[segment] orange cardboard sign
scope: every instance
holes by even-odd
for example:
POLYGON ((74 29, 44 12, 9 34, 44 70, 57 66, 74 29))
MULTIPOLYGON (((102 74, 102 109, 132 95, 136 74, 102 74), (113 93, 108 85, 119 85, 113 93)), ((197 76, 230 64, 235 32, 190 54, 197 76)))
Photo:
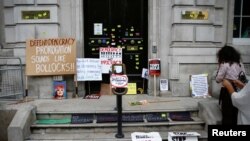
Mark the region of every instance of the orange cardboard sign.
POLYGON ((50 38, 48 39, 37 39, 27 40, 26 43, 26 75, 34 76, 43 75, 60 75, 75 74, 75 70, 76 50, 76 42, 74 38, 50 38))

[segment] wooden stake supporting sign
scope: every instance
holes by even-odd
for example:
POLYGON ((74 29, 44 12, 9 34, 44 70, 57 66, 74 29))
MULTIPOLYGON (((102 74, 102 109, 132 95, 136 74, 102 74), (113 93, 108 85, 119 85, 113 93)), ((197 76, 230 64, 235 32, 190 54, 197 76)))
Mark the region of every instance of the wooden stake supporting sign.
POLYGON ((154 75, 154 97, 156 97, 156 75, 154 75))
POLYGON ((156 98, 156 76, 159 76, 160 74, 160 59, 149 59, 149 75, 153 76, 154 78, 154 95, 156 98))

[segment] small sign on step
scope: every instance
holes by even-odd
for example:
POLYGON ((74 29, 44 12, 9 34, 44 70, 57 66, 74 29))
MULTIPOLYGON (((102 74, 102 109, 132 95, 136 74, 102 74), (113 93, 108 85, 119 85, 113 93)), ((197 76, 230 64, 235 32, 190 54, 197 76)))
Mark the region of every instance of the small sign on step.
POLYGON ((162 141, 162 139, 159 133, 160 132, 151 132, 147 133, 143 132, 133 132, 131 135, 132 141, 162 141))
POLYGON ((198 136, 199 138, 200 134, 196 132, 169 132, 168 135, 168 141, 198 141, 198 136))
POLYGON ((168 91, 168 79, 160 79, 160 91, 168 91))

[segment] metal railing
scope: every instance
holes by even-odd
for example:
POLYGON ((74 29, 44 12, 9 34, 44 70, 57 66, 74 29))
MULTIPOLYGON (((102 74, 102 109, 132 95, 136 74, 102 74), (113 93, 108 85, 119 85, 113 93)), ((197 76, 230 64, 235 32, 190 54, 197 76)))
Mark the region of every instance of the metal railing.
POLYGON ((20 58, 14 57, 0 57, 0 98, 13 98, 17 99, 19 98, 23 98, 25 93, 24 88, 24 76, 22 62, 20 58))

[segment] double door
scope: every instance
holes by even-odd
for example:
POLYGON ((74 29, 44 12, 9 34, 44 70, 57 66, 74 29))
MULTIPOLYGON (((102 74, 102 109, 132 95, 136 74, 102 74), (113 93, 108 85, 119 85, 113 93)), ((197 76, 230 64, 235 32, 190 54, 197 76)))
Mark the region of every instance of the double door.
MULTIPOLYGON (((122 61, 126 66, 126 71, 129 79, 129 83, 131 83, 136 86, 137 93, 141 93, 143 88, 144 92, 142 93, 146 93, 147 85, 146 80, 141 77, 142 71, 143 68, 147 68, 148 60, 148 47, 147 43, 148 31, 148 0, 84 0, 84 44, 85 58, 100 58, 100 48, 122 48, 122 61)), ((106 71, 103 74, 103 80, 100 82, 88 82, 87 90, 89 93, 101 91, 101 84, 109 84, 109 75, 106 71), (91 87, 95 84, 95 88, 91 87)))

